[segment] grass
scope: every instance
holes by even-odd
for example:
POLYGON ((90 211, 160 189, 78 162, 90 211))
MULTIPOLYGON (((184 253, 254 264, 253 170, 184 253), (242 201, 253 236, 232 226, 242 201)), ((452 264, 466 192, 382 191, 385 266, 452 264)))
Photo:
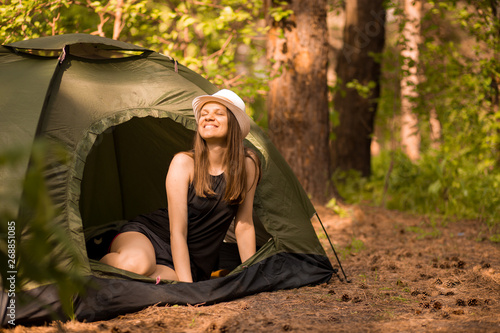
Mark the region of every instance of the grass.
POLYGON ((500 234, 495 234, 491 236, 490 235, 489 239, 491 242, 500 243, 500 234))
POLYGON ((405 298, 401 296, 391 296, 390 298, 395 301, 407 303, 411 302, 412 300, 405 298))
POLYGON ((434 225, 433 225, 431 231, 428 231, 420 227, 416 226, 410 226, 405 228, 405 231, 418 234, 417 235, 417 239, 423 239, 428 237, 431 238, 439 238, 442 234, 440 230, 434 225))
POLYGON ((352 237, 351 242, 344 248, 340 250, 341 255, 344 260, 347 256, 353 254, 358 253, 366 248, 366 247, 363 241, 354 237, 352 237))
POLYGON ((322 232, 317 232, 317 235, 318 239, 322 240, 326 240, 327 238, 326 234, 322 232))
POLYGON ((194 317, 193 317, 191 322, 189 326, 190 328, 194 328, 192 327, 196 326, 196 319, 201 313, 202 312, 197 312, 194 317))

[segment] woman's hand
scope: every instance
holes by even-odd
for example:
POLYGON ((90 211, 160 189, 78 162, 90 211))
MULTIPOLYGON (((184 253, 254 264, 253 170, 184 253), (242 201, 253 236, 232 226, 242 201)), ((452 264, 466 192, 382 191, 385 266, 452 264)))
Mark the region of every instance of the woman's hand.
POLYGON ((166 189, 169 209, 170 231, 171 237, 170 237, 173 261, 176 273, 179 281, 188 282, 193 282, 192 278, 189 253, 187 243, 187 228, 188 220, 187 203, 188 187, 194 171, 194 162, 192 158, 185 154, 182 153, 175 155, 170 165, 166 180, 166 189))

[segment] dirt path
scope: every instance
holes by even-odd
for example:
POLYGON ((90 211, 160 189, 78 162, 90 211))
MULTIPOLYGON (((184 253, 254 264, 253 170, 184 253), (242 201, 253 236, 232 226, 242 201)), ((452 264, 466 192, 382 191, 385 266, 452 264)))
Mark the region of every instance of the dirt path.
MULTIPOLYGON (((434 222, 425 218, 377 208, 352 206, 346 208, 349 216, 342 219, 324 207, 317 207, 319 215, 334 243, 350 283, 341 282, 336 276, 327 284, 255 295, 230 302, 207 306, 182 306, 150 307, 138 313, 126 315, 112 320, 92 323, 55 323, 47 327, 17 328, 7 332, 131 332, 306 332, 500 332, 500 244, 487 241, 490 231, 479 221, 434 222)), ((336 265, 337 261, 318 222, 312 221, 332 262, 336 265)))

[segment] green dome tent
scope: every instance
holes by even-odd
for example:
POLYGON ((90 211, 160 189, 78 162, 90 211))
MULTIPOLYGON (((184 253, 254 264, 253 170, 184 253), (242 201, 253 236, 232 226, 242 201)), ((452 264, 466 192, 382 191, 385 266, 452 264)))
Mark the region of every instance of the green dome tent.
MULTIPOLYGON (((241 264, 230 233, 221 253, 220 267, 232 270, 228 276, 190 284, 164 282, 156 285, 154 280, 110 267, 97 261, 106 253, 107 247, 121 222, 166 205, 164 182, 169 163, 175 153, 191 148, 195 125, 190 102, 198 95, 214 93, 218 89, 197 74, 168 57, 138 46, 100 37, 82 34, 72 34, 21 41, 0 47, 0 149, 29 144, 40 138, 64 147, 69 155, 68 163, 47 163, 44 173, 50 196, 58 212, 56 222, 75 246, 83 264, 79 272, 90 279, 86 292, 74 298, 75 319, 91 321, 106 319, 155 304, 212 304, 259 292, 276 290, 326 282, 335 273, 309 221, 315 211, 306 194, 287 164, 260 128, 253 124, 245 143, 260 155, 264 176, 257 189, 254 208, 259 250, 251 259, 241 264)), ((36 297, 36 302, 16 307, 16 324, 29 324, 51 320, 51 314, 62 312, 54 284, 28 284, 19 292, 36 297)), ((0 173, 0 184, 17 177, 21 180, 29 169, 29 157, 15 175, 0 173)), ((10 297, 4 288, 0 302, 2 326, 8 323, 6 307, 10 297)), ((13 196, 21 197, 23 189, 9 189, 13 196)), ((72 263, 61 257, 61 262, 70 267, 72 263)), ((20 216, 24 207, 16 207, 20 216)), ((61 255, 54 248, 54 256, 61 255)))

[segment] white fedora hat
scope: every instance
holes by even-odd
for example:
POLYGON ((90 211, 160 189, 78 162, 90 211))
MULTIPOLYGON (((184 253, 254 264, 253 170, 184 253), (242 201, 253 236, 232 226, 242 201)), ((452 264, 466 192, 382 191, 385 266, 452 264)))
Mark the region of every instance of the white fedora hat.
POLYGON ((244 139, 247 136, 250 130, 250 119, 245 110, 246 110, 245 103, 237 94, 230 90, 226 89, 223 89, 211 95, 205 95, 199 96, 194 99, 192 103, 194 113, 197 123, 200 117, 200 112, 204 104, 211 102, 217 102, 227 107, 233 114, 236 118, 240 127, 244 139))

